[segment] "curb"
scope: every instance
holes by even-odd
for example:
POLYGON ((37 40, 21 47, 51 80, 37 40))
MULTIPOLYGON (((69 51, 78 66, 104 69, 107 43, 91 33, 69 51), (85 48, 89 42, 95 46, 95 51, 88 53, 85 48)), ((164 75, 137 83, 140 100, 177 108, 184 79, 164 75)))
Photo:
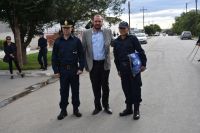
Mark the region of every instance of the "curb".
MULTIPOLYGON (((53 75, 51 73, 45 72, 46 73, 38 72, 34 72, 36 73, 30 72, 23 72, 24 75, 25 73, 25 77, 38 77, 38 76, 42 77, 40 76, 44 77, 47 76, 45 77, 50 77, 53 75)), ((2 72, 1 71, 0 76, 17 76, 20 74, 18 72, 13 74, 11 74, 8 72, 2 72)))
POLYGON ((5 99, 1 101, 0 102, 0 109, 13 102, 19 99, 20 98, 21 98, 29 94, 42 88, 48 85, 56 82, 57 80, 58 82, 58 78, 54 78, 52 77, 50 78, 45 81, 37 83, 28 87, 24 89, 25 90, 17 94, 5 99))

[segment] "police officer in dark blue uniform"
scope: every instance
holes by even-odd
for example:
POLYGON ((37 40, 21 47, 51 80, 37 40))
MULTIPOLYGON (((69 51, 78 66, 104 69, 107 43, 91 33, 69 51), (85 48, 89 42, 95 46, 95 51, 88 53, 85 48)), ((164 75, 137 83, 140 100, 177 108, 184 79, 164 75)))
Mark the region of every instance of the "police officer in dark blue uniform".
POLYGON ((57 118, 59 120, 63 119, 67 115, 67 111, 66 109, 68 104, 69 90, 70 85, 71 87, 72 96, 73 114, 77 117, 81 117, 82 115, 79 111, 78 106, 79 108, 80 103, 79 96, 79 75, 82 74, 84 67, 84 60, 83 49, 81 41, 76 37, 71 34, 72 30, 72 25, 70 25, 66 20, 63 26, 62 24, 62 26, 63 36, 62 36, 55 41, 52 54, 52 66, 56 77, 60 78, 60 94, 61 98, 60 105, 61 111, 57 118))
POLYGON ((25 74, 23 74, 17 58, 17 48, 15 44, 16 43, 11 42, 11 38, 12 37, 8 36, 7 35, 6 40, 4 43, 4 49, 5 55, 3 61, 9 64, 9 68, 11 76, 10 78, 12 79, 14 78, 13 75, 13 65, 12 63, 13 61, 20 74, 23 79, 24 75, 25 74))
POLYGON ((40 69, 47 70, 47 50, 48 52, 47 47, 47 39, 44 38, 44 34, 42 33, 40 33, 40 37, 38 41, 38 46, 40 50, 39 51, 38 57, 38 61, 41 67, 40 68, 40 69))
POLYGON ((131 71, 130 62, 128 56, 128 55, 133 53, 137 51, 139 53, 140 57, 142 63, 141 72, 145 70, 146 69, 146 65, 147 59, 145 53, 140 44, 138 40, 135 36, 131 35, 128 34, 129 30, 129 26, 127 22, 122 21, 119 25, 119 28, 120 36, 116 39, 113 42, 114 50, 113 48, 114 56, 114 61, 120 77, 121 77, 122 88, 125 96, 126 109, 122 112, 121 111, 120 116, 126 116, 134 113, 133 117, 135 119, 133 120, 138 120, 140 117, 139 107, 141 100, 142 102, 141 95, 141 85, 142 87, 141 74, 139 73, 134 78, 131 71), (134 112, 133 112, 132 108, 132 104, 134 104, 134 112))
MULTIPOLYGON (((200 47, 200 35, 196 44, 197 45, 200 47)), ((197 61, 200 62, 200 59, 197 61)))

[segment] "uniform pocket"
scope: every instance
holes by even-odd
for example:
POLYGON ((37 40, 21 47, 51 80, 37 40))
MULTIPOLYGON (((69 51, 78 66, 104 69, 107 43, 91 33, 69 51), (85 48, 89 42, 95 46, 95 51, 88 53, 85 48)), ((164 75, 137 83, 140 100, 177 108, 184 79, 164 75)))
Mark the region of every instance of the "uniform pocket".
POLYGON ((132 78, 134 78, 134 82, 139 86, 140 86, 141 88, 142 84, 141 74, 140 73, 138 74, 134 77, 132 78))

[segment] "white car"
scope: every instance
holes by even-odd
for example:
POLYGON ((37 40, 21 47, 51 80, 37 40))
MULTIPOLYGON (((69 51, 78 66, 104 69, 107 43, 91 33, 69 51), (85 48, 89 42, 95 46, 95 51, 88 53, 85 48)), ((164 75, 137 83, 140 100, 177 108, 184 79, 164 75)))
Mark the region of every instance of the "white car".
POLYGON ((135 34, 141 44, 147 44, 147 37, 145 33, 137 33, 135 34))

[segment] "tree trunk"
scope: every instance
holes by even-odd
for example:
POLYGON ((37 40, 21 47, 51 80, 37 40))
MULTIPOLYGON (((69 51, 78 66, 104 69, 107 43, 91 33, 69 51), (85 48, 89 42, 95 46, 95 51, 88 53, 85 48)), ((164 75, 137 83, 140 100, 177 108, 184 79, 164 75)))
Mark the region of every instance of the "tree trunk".
POLYGON ((27 60, 27 55, 26 48, 23 47, 22 50, 22 55, 23 65, 24 65, 28 63, 27 60))
POLYGON ((14 17, 14 32, 15 42, 17 49, 17 58, 19 62, 19 64, 22 68, 23 66, 22 54, 21 47, 21 40, 20 33, 20 29, 18 21, 18 18, 16 17, 14 17))
MULTIPOLYGON (((31 42, 33 37, 34 37, 34 32, 35 34, 34 29, 35 31, 35 26, 31 25, 29 28, 25 27, 29 30, 26 30, 26 32, 21 34, 21 40, 22 48, 21 46, 22 50, 22 55, 23 65, 27 64, 28 62, 26 49, 31 42)), ((24 31, 23 28, 24 27, 21 27, 21 31, 24 31)))

